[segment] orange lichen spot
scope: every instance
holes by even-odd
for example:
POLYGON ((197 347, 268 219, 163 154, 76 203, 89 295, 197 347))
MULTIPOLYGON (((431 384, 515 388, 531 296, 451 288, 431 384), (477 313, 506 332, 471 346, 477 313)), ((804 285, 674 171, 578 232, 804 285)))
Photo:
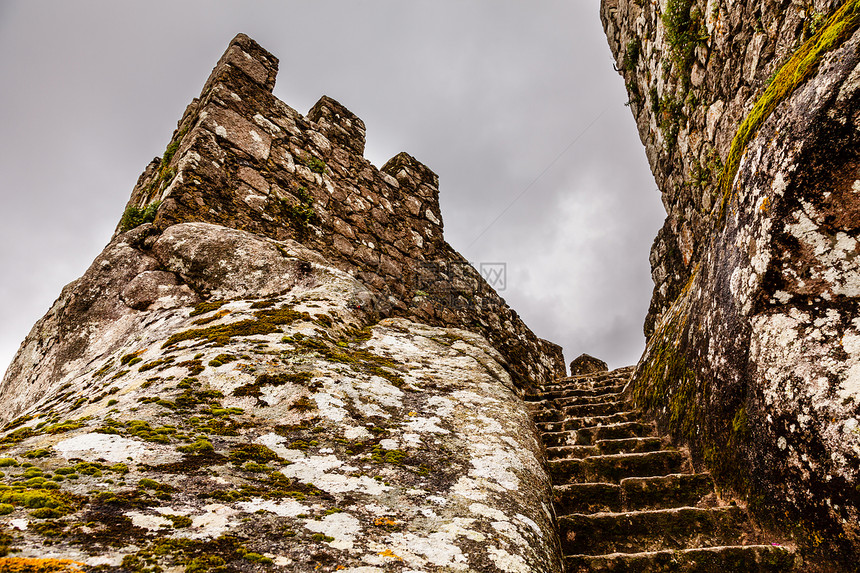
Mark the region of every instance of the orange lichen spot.
POLYGON ((413 411, 411 411, 406 414, 409 416, 416 416, 418 415, 417 412, 413 411))
POLYGON ((65 559, 22 558, 0 558, 0 573, 75 573, 83 571, 79 568, 85 564, 65 559))
POLYGON ((759 209, 762 212, 767 212, 767 211, 769 207, 769 198, 765 197, 763 200, 759 209))
POLYGON ((391 549, 386 549, 386 550, 378 553, 379 556, 392 558, 398 561, 402 561, 402 558, 397 555, 390 550, 391 549))
POLYGON ((396 521, 385 517, 381 517, 374 520, 374 525, 379 526, 393 526, 398 525, 396 521))

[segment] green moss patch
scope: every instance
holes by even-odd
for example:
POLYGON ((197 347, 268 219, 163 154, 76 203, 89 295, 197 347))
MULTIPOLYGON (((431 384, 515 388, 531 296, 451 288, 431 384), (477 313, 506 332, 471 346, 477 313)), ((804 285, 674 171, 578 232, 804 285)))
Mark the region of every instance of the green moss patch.
POLYGON ((322 338, 311 338, 297 334, 290 337, 284 337, 281 341, 291 343, 302 349, 315 352, 323 356, 326 360, 350 365, 366 372, 382 377, 398 387, 404 386, 405 382, 401 375, 386 369, 396 369, 396 365, 389 360, 366 350, 352 348, 348 343, 344 345, 342 340, 335 344, 322 338))
POLYGON ((177 434, 178 430, 175 426, 160 426, 154 427, 148 422, 141 420, 131 420, 123 422, 107 419, 102 427, 95 430, 98 433, 132 436, 149 442, 162 443, 171 443, 171 437, 177 434))
POLYGON ((224 365, 237 360, 238 358, 232 354, 222 353, 217 356, 209 362, 209 366, 216 367, 224 365))
POLYGON ((192 317, 200 315, 215 311, 228 302, 224 300, 215 300, 217 301, 203 302, 196 305, 194 309, 188 316, 192 317))
POLYGON ((218 325, 206 328, 190 329, 173 335, 164 343, 163 349, 187 340, 200 340, 218 345, 226 345, 232 337, 261 335, 270 334, 279 330, 279 326, 290 324, 301 319, 310 320, 310 316, 304 312, 299 312, 286 308, 266 309, 255 312, 253 319, 247 319, 223 325, 218 325))
POLYGON ((860 0, 849 0, 834 13, 814 36, 805 42, 780 69, 748 114, 741 123, 732 142, 721 181, 722 201, 719 214, 719 221, 724 220, 728 203, 731 199, 734 180, 740 165, 741 159, 749 143, 780 103, 793 93, 795 89, 812 77, 824 55, 840 46, 855 32, 860 24, 860 0))
POLYGON ((151 223, 154 221, 161 203, 160 201, 156 201, 144 207, 139 207, 135 205, 128 205, 122 215, 119 227, 121 232, 125 232, 146 223, 151 223))
POLYGON ((214 447, 211 442, 203 438, 199 438, 194 442, 185 446, 181 446, 176 449, 179 451, 185 453, 199 455, 209 453, 214 451, 214 447))
POLYGON ((74 512, 86 502, 87 498, 59 490, 34 488, 30 489, 20 486, 15 486, 0 492, 0 503, 7 504, 17 507, 38 510, 42 509, 51 511, 43 511, 33 516, 40 519, 57 518, 74 512))
POLYGON ((22 416, 15 419, 6 424, 0 431, 8 431, 14 429, 35 418, 35 415, 25 415, 27 416, 22 416))
POLYGON ((275 471, 264 478, 255 480, 254 484, 244 484, 237 490, 217 490, 199 494, 199 497, 206 499, 213 499, 224 502, 248 501, 254 498, 272 499, 291 498, 301 501, 311 496, 324 496, 323 492, 311 484, 305 484, 285 476, 281 472, 275 471))
MULTIPOLYGON (((669 55, 680 77, 685 90, 689 87, 691 70, 695 59, 695 48, 708 38, 703 15, 696 6, 695 0, 668 0, 665 11, 661 18, 665 31, 665 39, 669 47, 669 55)), ((631 52, 629 43, 627 53, 631 52)), ((638 59, 638 50, 636 54, 638 59)))
POLYGON ((218 311, 212 315, 195 320, 192 324, 195 325, 205 325, 220 319, 230 314, 230 310, 224 309, 218 311))
POLYGON ((163 369, 172 363, 175 359, 175 357, 170 356, 168 357, 164 357, 144 364, 139 367, 139 372, 143 372, 159 367, 163 367, 159 369, 163 369))
POLYGON ((244 444, 234 449, 229 455, 229 460, 234 463, 238 464, 242 464, 249 461, 260 463, 264 463, 270 461, 274 461, 283 462, 283 459, 268 447, 258 444, 244 444))
POLYGON ((306 385, 313 377, 311 373, 307 372, 298 372, 294 373, 276 373, 272 374, 266 373, 258 376, 254 383, 241 386, 236 388, 231 395, 235 396, 248 396, 259 397, 261 394, 261 386, 282 386, 288 384, 306 385))

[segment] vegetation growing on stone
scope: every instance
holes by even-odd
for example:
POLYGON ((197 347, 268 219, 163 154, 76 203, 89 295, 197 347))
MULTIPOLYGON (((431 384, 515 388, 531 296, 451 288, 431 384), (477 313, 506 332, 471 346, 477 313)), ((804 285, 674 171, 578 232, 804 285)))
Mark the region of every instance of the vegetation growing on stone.
POLYGON ((181 446, 176 449, 179 451, 185 453, 198 455, 208 453, 214 451, 214 447, 210 441, 203 438, 198 438, 196 441, 185 446, 181 446))
POLYGON ((301 319, 309 320, 310 316, 306 313, 296 311, 286 308, 260 310, 254 313, 254 319, 246 319, 232 323, 204 328, 188 330, 171 335, 162 347, 166 348, 187 340, 203 340, 220 345, 226 345, 233 336, 249 336, 269 334, 278 331, 279 326, 288 324, 301 319))
POLYGON ((175 358, 171 356, 160 358, 155 360, 141 365, 138 370, 140 372, 148 371, 154 368, 161 367, 168 365, 173 362, 175 358))
POLYGON ((125 210, 120 221, 119 228, 120 232, 125 232, 146 223, 150 223, 154 221, 161 201, 156 201, 142 208, 134 205, 128 205, 125 210))
POLYGON ((860 0, 849 0, 834 13, 814 36, 805 42, 779 70, 776 75, 739 126, 730 148, 721 182, 722 199, 718 220, 724 220, 727 206, 731 198, 734 181, 743 155, 749 143, 754 137, 759 129, 782 101, 792 94, 796 88, 808 80, 815 73, 822 58, 829 52, 838 47, 854 33, 860 25, 860 0))
POLYGON ((205 325, 220 319, 230 314, 229 310, 224 309, 220 310, 209 316, 205 316, 192 322, 193 325, 205 325))
POLYGON ((232 450, 229 456, 230 461, 240 465, 249 461, 260 463, 271 461, 283 461, 283 459, 268 447, 258 444, 244 444, 232 450))
POLYGON ((684 107, 683 102, 676 98, 674 93, 667 93, 660 99, 658 104, 659 124, 660 129, 663 134, 666 148, 670 150, 675 147, 682 123, 684 119, 683 111, 684 107))
POLYGON ((209 362, 209 366, 216 367, 235 361, 237 357, 233 355, 225 353, 221 353, 209 362))
POLYGON ((325 170, 326 165, 323 160, 308 153, 304 161, 305 165, 313 172, 322 174, 325 170))
POLYGON ((670 48, 670 58, 681 78, 684 91, 689 87, 690 71, 694 62, 696 47, 709 37, 704 26, 704 18, 696 6, 696 0, 668 0, 665 11, 662 16, 662 20, 665 30, 665 39, 670 48))
POLYGON ((312 374, 308 372, 283 372, 274 374, 266 373, 258 375, 254 383, 240 386, 233 391, 233 396, 250 396, 259 397, 261 394, 261 386, 281 386, 288 384, 306 385, 312 377, 312 374))
POLYGON ((309 225, 319 224, 319 217, 314 208, 314 201, 306 187, 299 187, 293 193, 298 201, 292 202, 286 199, 281 199, 281 209, 284 217, 296 234, 296 238, 301 241, 306 238, 309 225))
POLYGON ((217 301, 202 302, 196 305, 192 312, 188 315, 192 317, 208 313, 219 309, 229 301, 223 300, 215 300, 217 301))
POLYGON ((626 71, 630 71, 634 70, 639 59, 641 47, 641 44, 638 38, 633 38, 627 42, 622 66, 626 71))

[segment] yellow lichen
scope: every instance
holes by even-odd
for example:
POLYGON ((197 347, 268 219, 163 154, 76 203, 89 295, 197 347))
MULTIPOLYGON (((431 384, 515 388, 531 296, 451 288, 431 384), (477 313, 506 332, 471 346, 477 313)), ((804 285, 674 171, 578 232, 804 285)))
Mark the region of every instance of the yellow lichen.
POLYGON ((383 551, 378 553, 379 556, 391 558, 395 559, 397 561, 402 561, 402 558, 394 553, 389 549, 387 549, 383 551))
POLYGON ((79 568, 85 564, 79 562, 65 559, 21 558, 0 558, 0 573, 70 573, 83 571, 79 568))

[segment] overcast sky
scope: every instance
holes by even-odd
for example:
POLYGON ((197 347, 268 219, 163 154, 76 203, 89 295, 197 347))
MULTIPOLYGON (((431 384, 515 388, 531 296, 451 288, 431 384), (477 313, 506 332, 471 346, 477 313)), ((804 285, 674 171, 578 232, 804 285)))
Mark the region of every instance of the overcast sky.
POLYGON ((598 16, 599 0, 534 1, 380 1, 230 2, 152 1, 148 2, 0 0, 0 187, 4 216, 0 231, 0 367, 3 372, 34 322, 46 312, 65 284, 80 276, 105 245, 142 170, 153 157, 161 155, 185 106, 197 95, 213 66, 235 34, 244 31, 281 60, 275 95, 303 114, 325 93, 366 121, 368 159, 378 167, 399 151, 407 151, 439 174, 446 239, 473 263, 506 262, 508 287, 501 294, 539 336, 563 345, 567 362, 586 351, 617 367, 636 363, 644 347, 642 327, 652 289, 648 260, 649 247, 665 216, 628 108, 622 79, 615 72, 598 16))

